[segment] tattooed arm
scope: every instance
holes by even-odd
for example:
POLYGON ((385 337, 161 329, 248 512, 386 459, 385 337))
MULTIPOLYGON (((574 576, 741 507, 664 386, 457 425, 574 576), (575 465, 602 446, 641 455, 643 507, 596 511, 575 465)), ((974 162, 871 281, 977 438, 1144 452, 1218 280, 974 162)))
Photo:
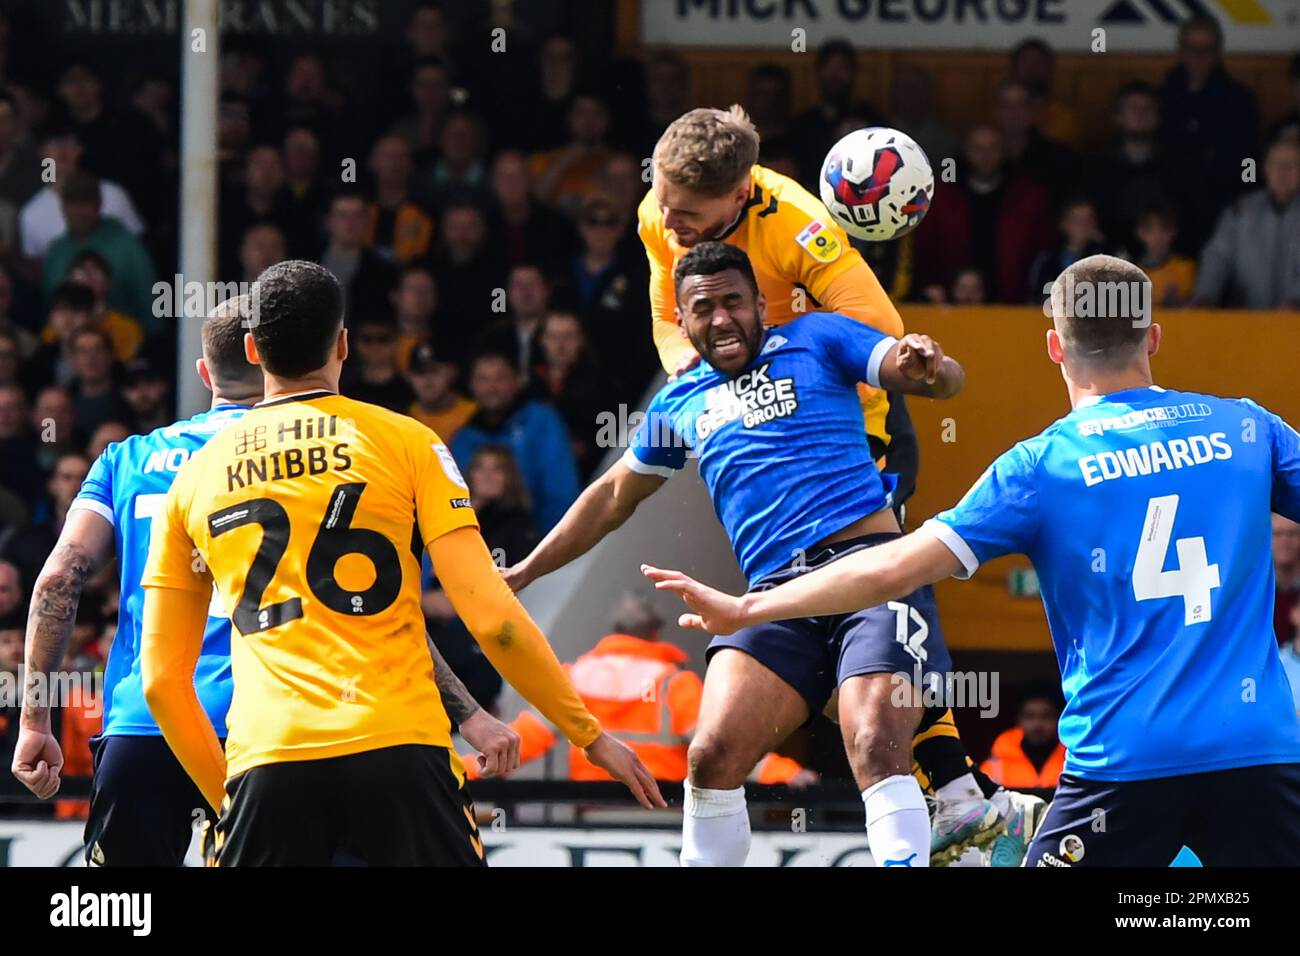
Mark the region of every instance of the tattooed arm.
POLYGON ((64 657, 85 581, 110 555, 115 535, 111 523, 95 511, 79 508, 70 512, 58 540, 33 587, 26 635, 24 692, 19 733, 12 765, 14 775, 40 798, 48 798, 58 791, 63 755, 51 731, 50 714, 53 677, 64 657))
POLYGON ((460 734, 479 752, 476 759, 480 776, 493 776, 511 773, 519 766, 520 738, 515 731, 482 708, 444 659, 432 639, 426 637, 434 663, 435 682, 446 712, 459 727, 460 734))
POLYGON ((434 672, 435 682, 448 716, 457 724, 462 724, 482 708, 446 662, 431 637, 425 636, 434 664, 434 672))

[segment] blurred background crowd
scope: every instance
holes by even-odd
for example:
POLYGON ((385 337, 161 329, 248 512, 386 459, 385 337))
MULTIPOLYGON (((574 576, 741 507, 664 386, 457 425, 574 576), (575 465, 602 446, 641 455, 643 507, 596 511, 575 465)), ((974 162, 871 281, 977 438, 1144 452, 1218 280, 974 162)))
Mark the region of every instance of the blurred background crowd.
MULTIPOLYGON (((489 546, 513 562, 553 525, 602 461, 601 416, 635 408, 659 369, 649 331, 646 261, 636 234, 636 208, 649 186, 648 157, 662 129, 696 101, 689 60, 671 50, 624 58, 561 16, 501 57, 486 57, 485 24, 416 2, 377 71, 362 77, 319 51, 235 36, 223 45, 220 104, 219 276, 249 283, 269 264, 293 256, 326 264, 346 286, 351 349, 343 393, 420 418, 447 440, 466 474, 489 546)), ((816 97, 798 100, 788 67, 756 57, 747 68, 743 104, 763 135, 760 161, 816 190, 820 164, 829 147, 849 129, 885 123, 906 130, 927 150, 939 181, 928 223, 899 242, 859 246, 896 301, 969 305, 1042 302, 1044 285, 1075 259, 1103 250, 1131 258, 1151 275, 1156 305, 1288 309, 1300 305, 1300 55, 1291 63, 1292 110, 1264 123, 1250 89, 1235 79, 1215 20, 1186 21, 1163 83, 1128 82, 1113 99, 1106 142, 1085 142, 1075 106, 1056 95, 1054 50, 1036 39, 1015 46, 987 109, 959 127, 935 112, 935 79, 922 65, 896 60, 885 101, 860 98, 859 68, 869 55, 838 39, 814 49, 816 97)), ((31 35, 22 18, 0 19, 0 672, 19 669, 28 594, 90 463, 109 443, 174 419, 176 332, 168 311, 177 259, 178 82, 175 68, 59 50, 31 35)), ((493 700, 501 684, 465 637, 430 573, 424 611, 453 664, 484 702, 493 700)), ((116 621, 114 571, 108 570, 82 599, 68 667, 92 669, 102 661, 116 621)), ((1300 616, 1300 528, 1278 523, 1279 639, 1291 646, 1300 616)), ((0 710, 0 742, 13 720, 0 710)), ((1299 689, 1300 657, 1289 651, 1299 689)))

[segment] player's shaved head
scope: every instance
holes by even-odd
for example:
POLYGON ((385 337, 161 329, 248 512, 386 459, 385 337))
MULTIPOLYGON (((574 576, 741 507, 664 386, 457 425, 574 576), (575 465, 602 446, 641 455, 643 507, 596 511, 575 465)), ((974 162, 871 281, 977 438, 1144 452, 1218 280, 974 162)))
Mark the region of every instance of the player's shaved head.
POLYGON ((247 361, 244 348, 244 335, 251 323, 252 306, 249 295, 239 295, 223 301, 210 312, 201 329, 202 352, 216 392, 225 398, 242 399, 259 395, 263 388, 261 370, 247 361))
POLYGON ((1075 364, 1098 368, 1121 368, 1132 363, 1146 342, 1150 321, 1150 280, 1140 267, 1113 256, 1095 255, 1080 260, 1065 269, 1052 285, 1050 295, 1052 317, 1066 358, 1075 364))
POLYGON ((343 320, 344 299, 342 289, 336 277, 323 266, 303 260, 288 260, 269 266, 257 279, 257 315, 249 330, 262 365, 267 372, 283 378, 303 378, 325 367, 335 346, 343 320))
POLYGON ((675 291, 680 291, 683 282, 688 276, 711 275, 730 270, 738 271, 752 292, 757 294, 758 286, 751 262, 746 252, 740 248, 716 241, 708 241, 695 246, 680 259, 674 273, 675 291))

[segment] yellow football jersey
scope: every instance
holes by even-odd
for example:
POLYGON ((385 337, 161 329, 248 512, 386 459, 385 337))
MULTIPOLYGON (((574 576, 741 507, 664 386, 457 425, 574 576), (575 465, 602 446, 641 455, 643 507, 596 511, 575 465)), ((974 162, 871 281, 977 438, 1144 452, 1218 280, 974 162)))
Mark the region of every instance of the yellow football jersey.
POLYGON ((229 777, 265 763, 331 757, 402 744, 450 745, 450 724, 436 688, 420 603, 421 547, 456 528, 478 525, 466 486, 447 447, 433 431, 409 417, 320 390, 262 403, 212 439, 181 468, 153 530, 145 586, 207 591, 213 585, 232 621, 233 700, 229 713, 226 749, 229 777))
MULTIPOLYGON (((751 167, 752 192, 734 225, 715 238, 747 252, 761 292, 767 299, 767 325, 780 326, 805 313, 823 310, 840 311, 827 293, 832 283, 851 269, 858 268, 857 293, 864 297, 866 308, 851 316, 895 337, 902 334, 902 319, 872 272, 819 200, 794 180, 759 165, 751 167)), ((654 190, 649 191, 638 208, 638 230, 651 266, 650 295, 654 337, 665 370, 671 373, 694 348, 679 332, 674 315, 675 295, 673 276, 677 263, 687 253, 664 223, 654 190)))
MULTIPOLYGON (((715 239, 744 250, 748 254, 758 285, 767 302, 766 325, 781 326, 809 312, 830 311, 842 313, 896 338, 904 334, 903 320, 874 273, 821 202, 797 182, 763 166, 751 166, 751 193, 736 222, 715 239), (840 282, 838 298, 831 287, 852 272, 847 288, 840 282)), ((649 288, 653 337, 664 369, 672 375, 695 350, 676 323, 674 271, 687 251, 665 225, 653 188, 638 207, 638 229, 650 266, 649 288)), ((888 395, 863 383, 859 385, 866 430, 886 449, 892 440, 886 421, 889 411, 888 395)))

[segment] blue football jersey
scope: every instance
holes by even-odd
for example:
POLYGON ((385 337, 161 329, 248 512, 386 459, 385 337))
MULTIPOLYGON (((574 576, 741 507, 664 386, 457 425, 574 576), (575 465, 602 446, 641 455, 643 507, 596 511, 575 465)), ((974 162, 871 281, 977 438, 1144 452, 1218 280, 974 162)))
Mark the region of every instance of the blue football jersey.
POLYGON ((1126 781, 1300 760, 1300 727, 1273 631, 1274 586, 1270 512, 1300 520, 1300 436, 1284 421, 1250 401, 1152 388, 1124 390, 1087 403, 999 457, 958 504, 926 524, 962 561, 967 577, 985 560, 1011 553, 1028 554, 1036 570, 1060 670, 1066 704, 1058 729, 1068 752, 1065 771, 1088 780, 1126 781))
POLYGON ((730 378, 704 362, 655 394, 623 460, 634 471, 667 477, 685 466, 688 450, 698 456, 700 472, 745 576, 752 585, 795 561, 813 545, 861 518, 890 505, 895 478, 879 474, 869 450, 857 382, 879 387, 879 369, 895 338, 836 313, 812 313, 765 333, 758 356, 742 373, 730 378))
MULTIPOLYGON (((109 445, 92 466, 71 508, 90 509, 113 523, 121 587, 117 628, 105 668, 104 735, 159 735, 159 729, 144 700, 139 653, 145 592, 140 583, 148 555, 152 519, 160 510, 179 468, 216 433, 247 411, 239 405, 222 405, 189 419, 109 445)), ((230 661, 230 623, 214 595, 195 679, 196 692, 219 735, 223 737, 233 686, 230 661)))

